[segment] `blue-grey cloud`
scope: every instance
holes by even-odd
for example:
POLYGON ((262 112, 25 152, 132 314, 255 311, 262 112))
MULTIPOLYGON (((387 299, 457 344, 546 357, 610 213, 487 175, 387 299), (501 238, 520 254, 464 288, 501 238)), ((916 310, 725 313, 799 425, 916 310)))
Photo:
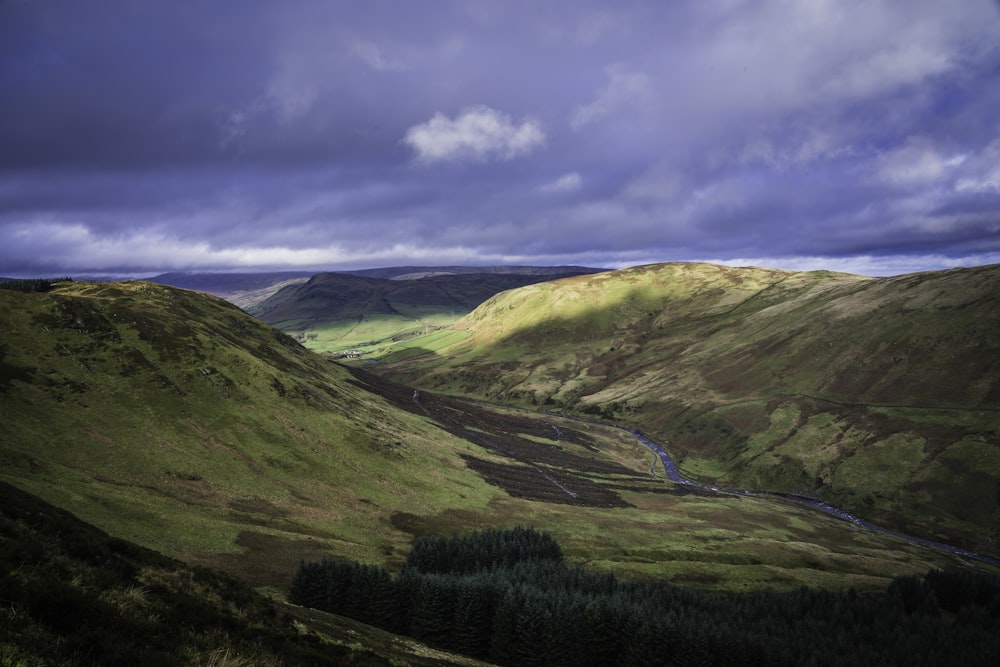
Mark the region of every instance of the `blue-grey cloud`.
POLYGON ((1000 261, 1000 10, 987 0, 847 0, 843 2, 600 2, 596 0, 371 2, 313 0, 51 1, 6 0, 0 11, 0 273, 299 267, 334 269, 396 263, 571 263, 614 266, 647 261, 701 259, 796 266, 851 266, 867 272, 1000 261))

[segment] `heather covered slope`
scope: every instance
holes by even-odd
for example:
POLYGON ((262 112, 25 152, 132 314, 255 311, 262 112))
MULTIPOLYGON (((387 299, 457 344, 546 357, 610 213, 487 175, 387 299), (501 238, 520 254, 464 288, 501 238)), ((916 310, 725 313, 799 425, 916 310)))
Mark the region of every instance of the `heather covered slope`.
POLYGON ((202 568, 195 568, 112 536, 31 495, 0 481, 0 613, 0 665, 260 665, 412 665, 475 664, 471 660, 458 658, 340 617, 319 614, 268 599, 234 577, 202 568))
POLYGON ((800 273, 760 268, 737 269, 705 264, 666 264, 640 267, 525 287, 492 298, 457 325, 467 336, 433 354, 387 359, 382 372, 424 387, 496 400, 597 416, 641 428, 669 444, 687 472, 712 483, 819 495, 876 521, 995 554, 1000 550, 1000 265, 875 279, 823 272, 800 273))
POLYGON ((945 566, 954 559, 779 501, 692 492, 650 475, 650 452, 627 433, 549 416, 505 413, 402 386, 325 361, 290 338, 216 297, 142 282, 112 284, 61 283, 48 293, 0 292, 0 479, 49 501, 112 534, 191 563, 222 568, 256 585, 284 587, 301 560, 329 555, 398 567, 416 535, 460 533, 488 526, 532 525, 557 535, 571 561, 617 572, 669 577, 674 581, 721 588, 818 586, 867 589, 883 587, 891 576, 945 566))
POLYGON ((142 282, 113 284, 65 283, 46 294, 0 291, 0 411, 0 477, 74 512, 114 534, 192 562, 222 565, 259 584, 282 584, 302 557, 326 553, 391 559, 394 550, 407 548, 411 536, 392 527, 389 517, 400 505, 429 513, 462 504, 477 506, 487 503, 496 491, 482 484, 453 450, 465 445, 420 417, 397 409, 375 395, 358 388, 345 370, 324 360, 285 335, 216 297, 142 282))

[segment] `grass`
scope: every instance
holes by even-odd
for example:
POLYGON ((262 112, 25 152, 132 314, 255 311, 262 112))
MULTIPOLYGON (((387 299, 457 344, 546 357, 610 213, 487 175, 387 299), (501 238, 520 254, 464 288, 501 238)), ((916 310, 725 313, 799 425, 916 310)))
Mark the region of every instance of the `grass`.
MULTIPOLYGON (((208 563, 214 554, 241 553, 237 538, 244 530, 291 539, 320 536, 313 552, 332 547, 355 556, 375 559, 390 545, 405 546, 407 537, 393 530, 387 518, 396 504, 437 509, 459 502, 488 502, 494 491, 475 488, 462 460, 442 447, 463 446, 420 417, 399 411, 350 385, 347 374, 217 301, 153 287, 154 296, 190 300, 180 306, 209 308, 201 325, 214 332, 225 332, 231 316, 246 329, 241 344, 194 330, 150 343, 137 333, 127 301, 83 298, 68 290, 54 294, 80 312, 62 326, 47 319, 54 303, 36 299, 34 317, 24 317, 23 303, 7 308, 16 321, 3 323, 8 342, 3 362, 32 379, 3 394, 4 413, 18 415, 1 426, 3 478, 76 509, 82 516, 118 534, 184 558, 208 563), (281 516, 231 510, 234 503, 258 497, 283 510, 281 516), (269 362, 254 355, 266 343, 273 358, 269 362), (80 332, 80 317, 100 332, 80 332)), ((164 332, 182 325, 166 310, 141 316, 166 318, 164 332)), ((142 309, 155 307, 156 299, 141 299, 142 309)), ((94 293, 92 288, 80 285, 72 289, 94 293)))
POLYGON ((109 533, 194 564, 220 568, 265 589, 282 590, 300 560, 333 556, 398 567, 416 535, 461 533, 489 526, 531 525, 555 534, 572 560, 631 576, 674 576, 712 588, 789 587, 837 580, 877 586, 900 572, 955 564, 950 558, 883 537, 856 534, 849 525, 774 502, 694 493, 649 475, 651 453, 620 430, 558 417, 471 404, 423 389, 415 402, 412 388, 326 361, 289 338, 213 297, 141 283, 101 284, 73 283, 44 294, 0 293, 0 407, 8 418, 0 422, 0 479, 63 507, 109 533))
POLYGON ((450 326, 494 294, 516 287, 592 270, 567 268, 523 268, 499 272, 484 269, 482 273, 448 272, 416 272, 391 279, 332 273, 317 274, 303 284, 290 285, 253 304, 248 311, 293 336, 317 352, 336 354, 351 350, 362 350, 367 354, 380 356, 391 352, 395 343, 426 335, 440 328, 450 326))
POLYGON ((797 273, 754 268, 738 269, 700 264, 663 264, 529 286, 497 295, 453 327, 469 335, 430 354, 389 356, 376 368, 385 375, 429 389, 533 408, 559 410, 637 426, 676 449, 685 471, 703 480, 734 486, 804 493, 829 498, 857 514, 919 534, 947 538, 995 556, 1000 555, 1000 469, 993 454, 1000 431, 1000 336, 995 314, 1000 311, 1000 267, 994 266, 876 279, 823 272, 797 273))
POLYGON ((191 566, 113 537, 30 495, 0 481, 0 563, 4 564, 3 604, 0 608, 0 665, 32 665, 137 664, 150 665, 310 665, 477 664, 470 660, 436 651, 411 640, 404 640, 347 619, 315 613, 268 598, 231 576, 191 566))

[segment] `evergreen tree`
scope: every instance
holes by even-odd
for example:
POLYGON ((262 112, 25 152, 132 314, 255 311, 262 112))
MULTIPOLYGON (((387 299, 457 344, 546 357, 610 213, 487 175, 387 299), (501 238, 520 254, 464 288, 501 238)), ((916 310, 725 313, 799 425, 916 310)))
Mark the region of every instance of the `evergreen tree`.
POLYGON ((485 575, 479 574, 463 580, 459 587, 455 604, 455 615, 453 627, 453 643, 455 650, 467 655, 480 658, 488 657, 493 629, 494 617, 497 601, 497 589, 485 575))
POLYGON ((924 577, 898 577, 881 596, 800 588, 791 592, 719 593, 692 591, 655 581, 619 582, 613 576, 566 565, 550 536, 523 528, 506 531, 488 530, 462 538, 423 538, 396 578, 383 568, 329 559, 300 565, 288 592, 290 601, 348 615, 396 631, 404 631, 431 644, 503 664, 522 665, 750 665, 879 665, 996 664, 1000 655, 1000 579, 971 571, 932 572, 924 577))
POLYGON ((417 594, 410 612, 410 633, 413 637, 442 648, 452 648, 452 639, 459 580, 449 575, 422 575, 416 590, 417 594))
POLYGON ((511 657, 511 664, 526 667, 546 664, 546 636, 551 620, 546 607, 544 595, 535 591, 525 589, 518 595, 519 609, 514 624, 514 631, 509 650, 511 657))
POLYGON ((516 638, 516 625, 521 606, 518 593, 513 587, 507 587, 497 601, 492 632, 489 657, 491 661, 504 665, 513 664, 514 656, 514 645, 516 638))
POLYGON ((369 613, 370 623, 392 632, 402 632, 406 626, 405 610, 401 588, 395 579, 393 579, 389 572, 380 568, 369 584, 369 613))

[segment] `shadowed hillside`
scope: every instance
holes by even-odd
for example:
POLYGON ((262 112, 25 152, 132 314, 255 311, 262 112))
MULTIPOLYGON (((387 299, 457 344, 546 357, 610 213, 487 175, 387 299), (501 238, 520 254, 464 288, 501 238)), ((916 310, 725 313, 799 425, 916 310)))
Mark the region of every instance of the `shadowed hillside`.
POLYGON ((561 277, 595 271, 574 267, 497 267, 477 273, 468 268, 460 273, 456 267, 428 268, 404 267, 391 274, 388 269, 349 273, 320 273, 301 284, 288 284, 269 297, 247 308, 248 312, 294 336, 313 349, 325 352, 352 349, 368 352, 398 340, 451 324, 499 292, 561 277))
POLYGON ((871 519, 995 554, 1000 550, 1000 265, 876 279, 824 272, 799 273, 759 268, 738 269, 702 264, 666 264, 646 266, 532 286, 498 295, 455 326, 468 336, 438 352, 382 364, 382 372, 426 388, 587 415, 634 425, 667 442, 688 473, 711 483, 803 493, 823 497, 871 519))
POLYGON ((343 618, 312 612, 268 599, 230 575, 190 566, 111 536, 26 493, 0 481, 0 597, 0 665, 258 665, 316 665, 475 664, 469 660, 440 652, 343 618))
POLYGON ((204 292, 224 299, 244 309, 250 308, 271 296, 284 287, 305 282, 313 274, 309 272, 234 273, 182 273, 177 272, 161 274, 148 279, 150 282, 204 292))

